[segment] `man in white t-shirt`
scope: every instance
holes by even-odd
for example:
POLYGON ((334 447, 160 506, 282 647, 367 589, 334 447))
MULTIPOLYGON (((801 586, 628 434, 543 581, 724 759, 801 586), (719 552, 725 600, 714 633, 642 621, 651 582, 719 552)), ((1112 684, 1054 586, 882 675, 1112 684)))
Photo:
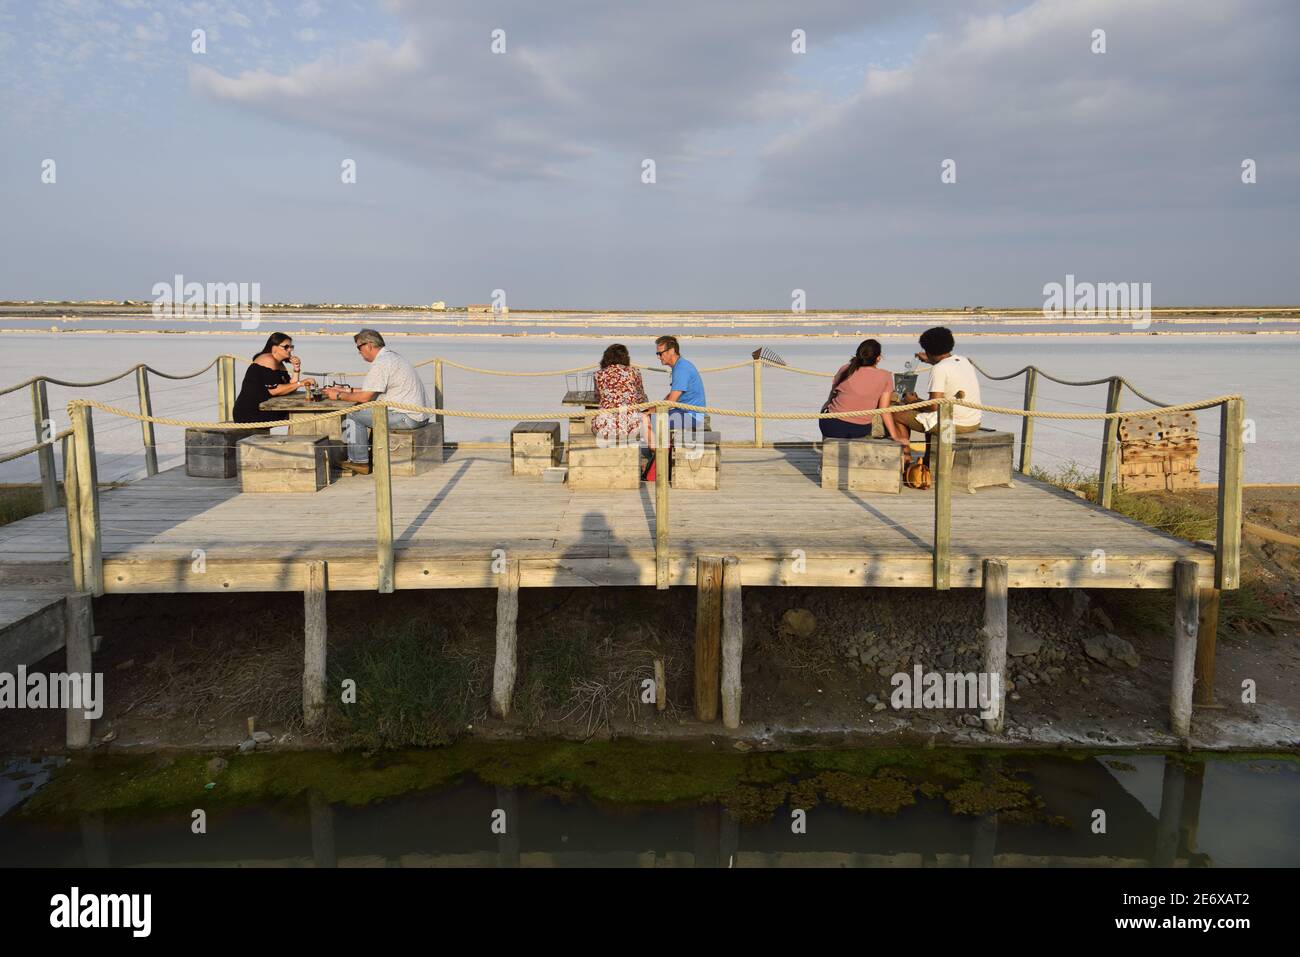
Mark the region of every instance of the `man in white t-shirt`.
MULTIPOLYGON (((370 402, 382 396, 388 401, 417 406, 428 406, 427 392, 415 369, 406 359, 387 347, 381 334, 377 330, 363 329, 354 338, 359 353, 370 366, 360 390, 347 386, 325 389, 326 398, 361 403, 370 402)), ((347 470, 359 474, 370 474, 369 456, 370 430, 373 424, 372 409, 363 409, 347 416, 351 434, 348 446, 348 460, 340 464, 347 470)), ((427 420, 427 413, 390 410, 387 417, 389 428, 404 429, 415 428, 427 420)))
MULTIPOLYGON (((951 330, 943 327, 927 329, 920 337, 921 352, 916 353, 917 358, 931 365, 926 388, 930 399, 949 398, 961 398, 977 404, 981 403, 980 388, 977 373, 968 359, 952 354, 955 343, 951 330)), ((938 411, 921 411, 894 413, 894 418, 914 432, 933 432, 938 426, 938 411)), ((977 432, 981 419, 981 411, 955 404, 952 408, 954 428, 957 433, 977 432)), ((910 393, 902 397, 902 402, 910 403, 921 401, 916 394, 910 393)))

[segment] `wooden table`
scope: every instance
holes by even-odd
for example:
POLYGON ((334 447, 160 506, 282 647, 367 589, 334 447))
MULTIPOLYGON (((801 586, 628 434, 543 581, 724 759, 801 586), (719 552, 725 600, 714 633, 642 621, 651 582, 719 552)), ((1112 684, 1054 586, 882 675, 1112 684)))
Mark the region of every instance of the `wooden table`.
MULTIPOLYGON (((596 391, 567 391, 561 401, 562 405, 581 406, 586 409, 595 409, 600 407, 596 391)), ((591 419, 581 417, 571 417, 569 421, 569 436, 591 434, 591 419)))
POLYGON ((343 440, 342 429, 343 417, 319 421, 295 424, 294 420, 330 411, 352 409, 357 403, 323 398, 316 401, 309 400, 303 392, 271 398, 261 403, 259 407, 262 411, 277 413, 290 420, 288 430, 290 435, 324 435, 331 439, 329 458, 332 466, 338 466, 347 456, 346 444, 343 440))

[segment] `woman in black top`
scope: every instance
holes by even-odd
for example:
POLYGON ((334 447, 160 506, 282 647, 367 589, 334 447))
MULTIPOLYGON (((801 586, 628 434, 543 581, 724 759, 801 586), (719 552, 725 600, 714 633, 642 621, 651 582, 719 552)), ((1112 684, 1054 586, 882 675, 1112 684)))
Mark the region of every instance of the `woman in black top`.
POLYGON ((294 347, 291 337, 286 334, 277 332, 270 335, 263 348, 252 360, 245 374, 241 389, 234 405, 234 422, 253 423, 283 419, 284 413, 262 411, 259 407, 262 402, 271 397, 287 395, 306 385, 314 385, 313 379, 299 379, 301 360, 293 354, 294 347), (286 361, 292 366, 292 373, 285 368, 286 361))

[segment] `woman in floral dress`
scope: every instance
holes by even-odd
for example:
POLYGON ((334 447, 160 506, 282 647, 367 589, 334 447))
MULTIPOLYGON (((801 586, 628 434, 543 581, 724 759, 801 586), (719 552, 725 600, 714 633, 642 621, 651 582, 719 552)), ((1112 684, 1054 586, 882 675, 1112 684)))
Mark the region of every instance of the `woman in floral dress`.
MULTIPOLYGON (((632 366, 627 348, 621 344, 613 344, 606 349, 602 357, 599 370, 594 376, 598 402, 601 409, 617 410, 619 406, 639 404, 647 401, 640 372, 632 366)), ((629 411, 599 412, 592 420, 592 432, 606 442, 621 444, 637 441, 636 435, 649 447, 650 441, 649 415, 643 412, 629 411)))

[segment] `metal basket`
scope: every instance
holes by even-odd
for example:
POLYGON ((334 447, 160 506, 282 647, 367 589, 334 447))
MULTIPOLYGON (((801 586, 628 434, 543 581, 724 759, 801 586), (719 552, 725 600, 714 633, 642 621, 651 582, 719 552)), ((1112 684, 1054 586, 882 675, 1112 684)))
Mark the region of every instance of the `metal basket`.
POLYGON ((595 392, 595 381, 594 372, 586 372, 584 373, 566 373, 566 390, 569 392, 595 392))

